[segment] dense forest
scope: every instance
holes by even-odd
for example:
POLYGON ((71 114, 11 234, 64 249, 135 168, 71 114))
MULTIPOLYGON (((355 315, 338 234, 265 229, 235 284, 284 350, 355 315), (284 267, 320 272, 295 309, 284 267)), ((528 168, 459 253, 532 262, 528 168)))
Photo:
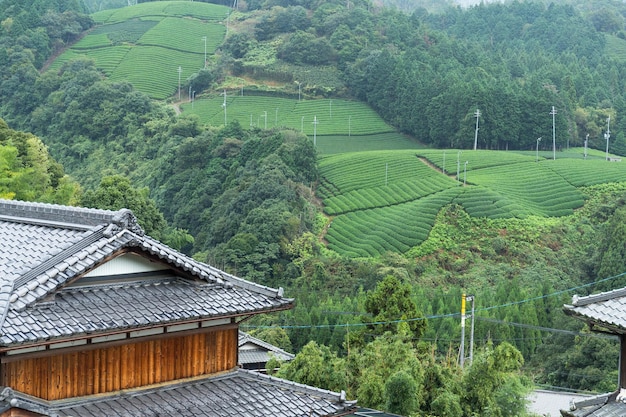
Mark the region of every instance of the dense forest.
MULTIPOLYGON (((613 390, 619 348, 613 340, 588 333, 581 324, 562 315, 561 308, 573 295, 617 288, 623 284, 624 183, 587 187, 585 208, 565 218, 475 219, 455 205, 442 209, 427 242, 405 254, 388 253, 379 258, 343 258, 328 250, 319 238, 326 222, 315 194, 318 177, 316 149, 305 135, 289 129, 246 129, 236 122, 224 127, 209 126, 135 90, 130 83, 111 81, 88 59, 68 62, 58 71, 45 71, 50 60, 95 25, 87 13, 128 2, 63 0, 0 0, 0 130, 0 197, 109 208, 130 207, 151 235, 202 260, 256 282, 283 287, 299 301, 292 311, 250 323, 249 329, 281 346, 303 354, 292 364, 279 369, 279 375, 333 389, 343 386, 363 404, 408 414, 464 416, 489 408, 496 415, 520 415, 522 400, 506 403, 511 393, 523 393, 528 380, 548 386, 595 391, 613 390), (462 293, 473 294, 477 303, 476 335, 480 353, 470 371, 462 373, 455 364, 460 331, 458 314, 462 293), (408 385, 425 394, 398 406, 392 393, 408 385), (313 380, 312 366, 326 366, 327 380, 313 380), (391 361, 384 373, 370 365, 380 359, 391 361), (399 321, 400 325, 384 329, 371 323, 399 321), (480 376, 485 392, 468 389, 480 376), (380 293, 393 294, 393 307, 380 293), (494 395, 487 395, 493 387, 503 387, 494 395)), ((581 145, 588 134, 590 147, 604 150, 606 119, 611 116, 611 153, 626 155, 624 50, 626 5, 620 1, 483 4, 464 9, 445 2, 388 2, 395 8, 382 8, 377 1, 240 1, 240 15, 210 68, 185 81, 185 88, 215 90, 229 75, 248 76, 255 74, 281 82, 290 94, 297 75, 309 97, 348 97, 365 101, 395 128, 427 146, 468 149, 473 145, 474 113, 481 109, 480 149, 533 149, 538 137, 552 131, 551 109, 555 106, 559 149, 581 145)))

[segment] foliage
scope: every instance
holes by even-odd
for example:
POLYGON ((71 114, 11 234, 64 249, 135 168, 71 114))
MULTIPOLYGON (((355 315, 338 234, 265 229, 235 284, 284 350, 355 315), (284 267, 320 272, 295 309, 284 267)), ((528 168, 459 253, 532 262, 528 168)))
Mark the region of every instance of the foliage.
POLYGON ((313 341, 304 346, 294 359, 281 367, 276 374, 277 377, 289 379, 300 383, 331 390, 340 391, 345 387, 345 373, 343 361, 326 346, 320 345, 313 341))
POLYGON ((391 376, 385 383, 384 396, 386 399, 386 409, 391 412, 402 415, 409 415, 414 412, 418 411, 419 404, 418 401, 418 385, 411 375, 404 371, 399 371, 391 376))
POLYGON ((81 202, 83 206, 112 210, 118 210, 124 208, 130 209, 137 218, 139 224, 149 235, 170 245, 175 248, 180 249, 184 246, 193 243, 193 237, 184 230, 168 228, 167 223, 154 202, 149 197, 149 191, 147 187, 140 189, 134 188, 128 178, 120 175, 103 177, 98 189, 86 191, 81 202))
POLYGON ((381 334, 388 331, 394 331, 399 325, 399 320, 413 319, 407 323, 412 333, 411 337, 417 340, 421 337, 426 327, 426 320, 420 318, 424 315, 419 311, 417 306, 411 298, 411 287, 407 284, 402 282, 395 276, 389 275, 377 284, 376 289, 368 294, 365 303, 365 311, 370 314, 367 319, 377 324, 368 326, 374 334, 381 334))
POLYGON ((0 198, 28 201, 38 201, 50 203, 72 205, 78 202, 80 189, 78 184, 66 176, 62 166, 51 158, 46 147, 39 138, 34 135, 10 129, 4 120, 0 119, 0 198))
POLYGON ((516 372, 520 370, 523 363, 522 354, 511 345, 505 342, 495 347, 487 346, 483 354, 478 356, 463 376, 463 397, 462 402, 466 410, 466 415, 471 415, 471 410, 487 416, 521 416, 525 414, 525 406, 526 400, 525 395, 530 389, 523 381, 516 372))

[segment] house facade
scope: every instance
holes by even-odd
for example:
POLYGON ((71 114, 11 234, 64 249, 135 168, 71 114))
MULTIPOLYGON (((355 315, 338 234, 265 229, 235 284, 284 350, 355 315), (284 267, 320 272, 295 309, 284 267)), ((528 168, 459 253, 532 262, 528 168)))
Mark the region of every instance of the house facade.
POLYGON ((274 289, 246 281, 188 257, 147 236, 130 210, 110 211, 4 200, 0 200, 0 416, 271 416, 340 416, 355 411, 355 402, 346 401, 345 394, 326 391, 247 371, 239 367, 239 323, 257 314, 280 311, 293 307, 293 300, 285 297, 281 288, 274 289))

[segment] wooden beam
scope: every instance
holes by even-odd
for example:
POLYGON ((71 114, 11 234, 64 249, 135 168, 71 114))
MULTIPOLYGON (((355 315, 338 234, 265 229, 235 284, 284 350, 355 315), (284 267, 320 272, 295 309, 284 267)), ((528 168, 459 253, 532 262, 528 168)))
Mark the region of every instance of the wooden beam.
POLYGON ((619 388, 626 388, 626 335, 621 334, 619 337, 620 346, 619 353, 619 388))

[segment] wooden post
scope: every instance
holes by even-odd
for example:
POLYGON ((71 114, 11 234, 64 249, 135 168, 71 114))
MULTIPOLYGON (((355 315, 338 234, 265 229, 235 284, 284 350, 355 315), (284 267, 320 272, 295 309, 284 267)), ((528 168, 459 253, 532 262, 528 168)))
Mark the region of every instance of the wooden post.
POLYGON ((620 389, 626 388, 626 334, 619 334, 619 342, 620 346, 619 353, 619 385, 620 389))

